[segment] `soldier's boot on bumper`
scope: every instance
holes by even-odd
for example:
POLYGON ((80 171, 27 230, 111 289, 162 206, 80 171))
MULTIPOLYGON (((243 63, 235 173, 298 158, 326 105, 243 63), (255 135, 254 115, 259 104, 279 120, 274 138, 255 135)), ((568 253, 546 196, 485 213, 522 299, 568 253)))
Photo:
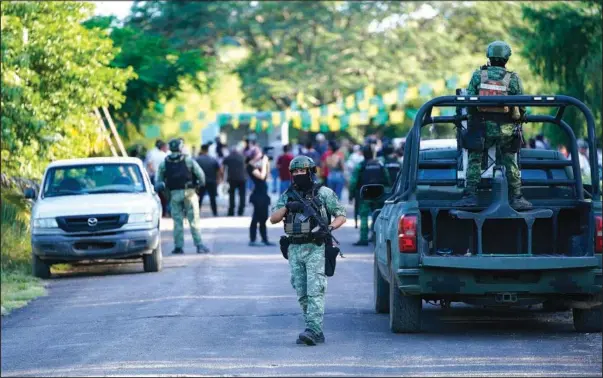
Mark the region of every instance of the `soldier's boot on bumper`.
POLYGON ((459 200, 453 203, 454 208, 455 207, 471 207, 479 205, 478 204, 477 194, 470 192, 466 192, 462 195, 464 196, 459 200))
POLYGON ((310 329, 305 329, 304 332, 300 333, 297 343, 298 344, 304 344, 313 346, 319 343, 324 343, 325 341, 324 333, 322 331, 318 334, 312 330, 310 329))
POLYGON ((518 196, 514 196, 510 203, 510 205, 513 209, 518 210, 524 210, 531 209, 532 207, 532 203, 527 200, 521 195, 516 195, 518 196))

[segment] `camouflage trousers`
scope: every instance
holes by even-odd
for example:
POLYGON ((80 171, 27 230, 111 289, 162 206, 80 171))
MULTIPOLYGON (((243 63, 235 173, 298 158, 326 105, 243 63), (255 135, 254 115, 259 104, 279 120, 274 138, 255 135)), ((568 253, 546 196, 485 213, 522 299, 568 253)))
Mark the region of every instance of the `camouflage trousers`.
POLYGON ((322 332, 325 303, 325 296, 327 285, 327 278, 325 274, 325 250, 324 245, 320 246, 313 244, 290 244, 288 251, 288 261, 290 266, 291 276, 291 283, 297 294, 298 300, 303 312, 306 327, 317 333, 322 332))
POLYGON ((501 156, 497 157, 505 168, 508 184, 509 196, 516 196, 521 194, 521 181, 519 168, 515 159, 516 153, 506 152, 516 137, 513 136, 513 125, 503 125, 499 128, 496 124, 487 123, 484 150, 480 151, 470 151, 468 157, 468 163, 466 185, 466 193, 475 194, 481 178, 482 171, 481 166, 484 153, 492 146, 499 145, 501 150, 501 156))
POLYGON ((183 248, 184 244, 184 227, 183 222, 186 214, 190 227, 192 237, 195 245, 200 245, 202 242, 200 230, 199 207, 199 202, 198 197, 194 189, 186 189, 184 190, 172 190, 170 193, 171 214, 174 222, 174 227, 173 231, 174 243, 176 248, 183 248))
MULTIPOLYGON (((359 241, 368 241, 368 237, 369 229, 368 219, 372 212, 377 209, 381 208, 384 204, 371 201, 360 201, 358 213, 360 218, 360 237, 359 241)), ((371 220, 374 222, 374 219, 371 220)))

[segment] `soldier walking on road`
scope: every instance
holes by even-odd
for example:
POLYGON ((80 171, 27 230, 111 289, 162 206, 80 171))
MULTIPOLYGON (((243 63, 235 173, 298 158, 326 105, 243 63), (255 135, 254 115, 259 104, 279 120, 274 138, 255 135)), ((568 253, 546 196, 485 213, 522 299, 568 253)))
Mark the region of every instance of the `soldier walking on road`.
POLYGON ((183 222, 185 213, 189 223, 192 236, 194 242, 198 253, 208 253, 209 249, 202 243, 200 231, 199 206, 199 201, 196 191, 197 187, 205 185, 205 176, 199 165, 190 156, 185 156, 182 152, 183 144, 183 140, 179 138, 170 140, 169 144, 169 148, 171 152, 159 166, 157 176, 157 185, 160 189, 162 184, 166 187, 169 194, 171 207, 171 214, 174 221, 174 228, 173 232, 175 248, 172 253, 177 254, 183 254, 184 237, 183 222))
POLYGON ((286 192, 282 194, 274 207, 270 220, 273 225, 284 219, 284 226, 289 245, 285 256, 288 260, 291 274, 291 283, 297 294, 298 300, 303 312, 306 328, 298 337, 297 343, 311 345, 324 342, 323 323, 327 276, 325 272, 325 254, 326 244, 332 241, 329 237, 330 231, 338 228, 346 222, 346 208, 339 202, 334 192, 329 188, 316 184, 316 164, 311 158, 304 156, 298 156, 291 161, 289 168, 292 179, 292 185, 286 192), (310 204, 325 226, 328 224, 328 230, 313 231, 318 225, 316 219, 304 215, 305 206, 302 200, 310 204), (328 222, 331 216, 336 217, 332 222, 328 222))

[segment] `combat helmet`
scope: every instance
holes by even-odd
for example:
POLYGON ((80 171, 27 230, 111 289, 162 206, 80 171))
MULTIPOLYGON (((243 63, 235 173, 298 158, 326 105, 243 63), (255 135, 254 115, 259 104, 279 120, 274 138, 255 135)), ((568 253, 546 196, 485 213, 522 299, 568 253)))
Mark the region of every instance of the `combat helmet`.
POLYGON ((174 138, 170 140, 168 144, 169 146, 169 150, 172 152, 182 152, 184 145, 184 141, 181 139, 183 138, 174 138))
POLYGON ((506 61, 509 59, 512 54, 511 48, 506 42, 502 41, 494 41, 487 46, 486 57, 490 59, 495 58, 502 59, 506 61))
POLYGON ((301 155, 303 156, 298 156, 291 160, 290 164, 289 165, 289 171, 292 172, 293 170, 300 169, 308 169, 310 173, 316 173, 316 165, 314 161, 314 160, 309 157, 305 156, 301 155))

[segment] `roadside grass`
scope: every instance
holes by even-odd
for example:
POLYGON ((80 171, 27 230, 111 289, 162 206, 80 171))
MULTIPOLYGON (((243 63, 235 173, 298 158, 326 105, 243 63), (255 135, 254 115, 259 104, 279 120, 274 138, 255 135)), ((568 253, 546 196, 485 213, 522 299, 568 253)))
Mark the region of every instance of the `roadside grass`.
POLYGON ((31 257, 30 234, 22 213, 8 202, 3 200, 2 204, 0 232, 0 296, 0 311, 3 316, 15 309, 24 306, 33 299, 46 294, 43 281, 31 275, 31 257))

